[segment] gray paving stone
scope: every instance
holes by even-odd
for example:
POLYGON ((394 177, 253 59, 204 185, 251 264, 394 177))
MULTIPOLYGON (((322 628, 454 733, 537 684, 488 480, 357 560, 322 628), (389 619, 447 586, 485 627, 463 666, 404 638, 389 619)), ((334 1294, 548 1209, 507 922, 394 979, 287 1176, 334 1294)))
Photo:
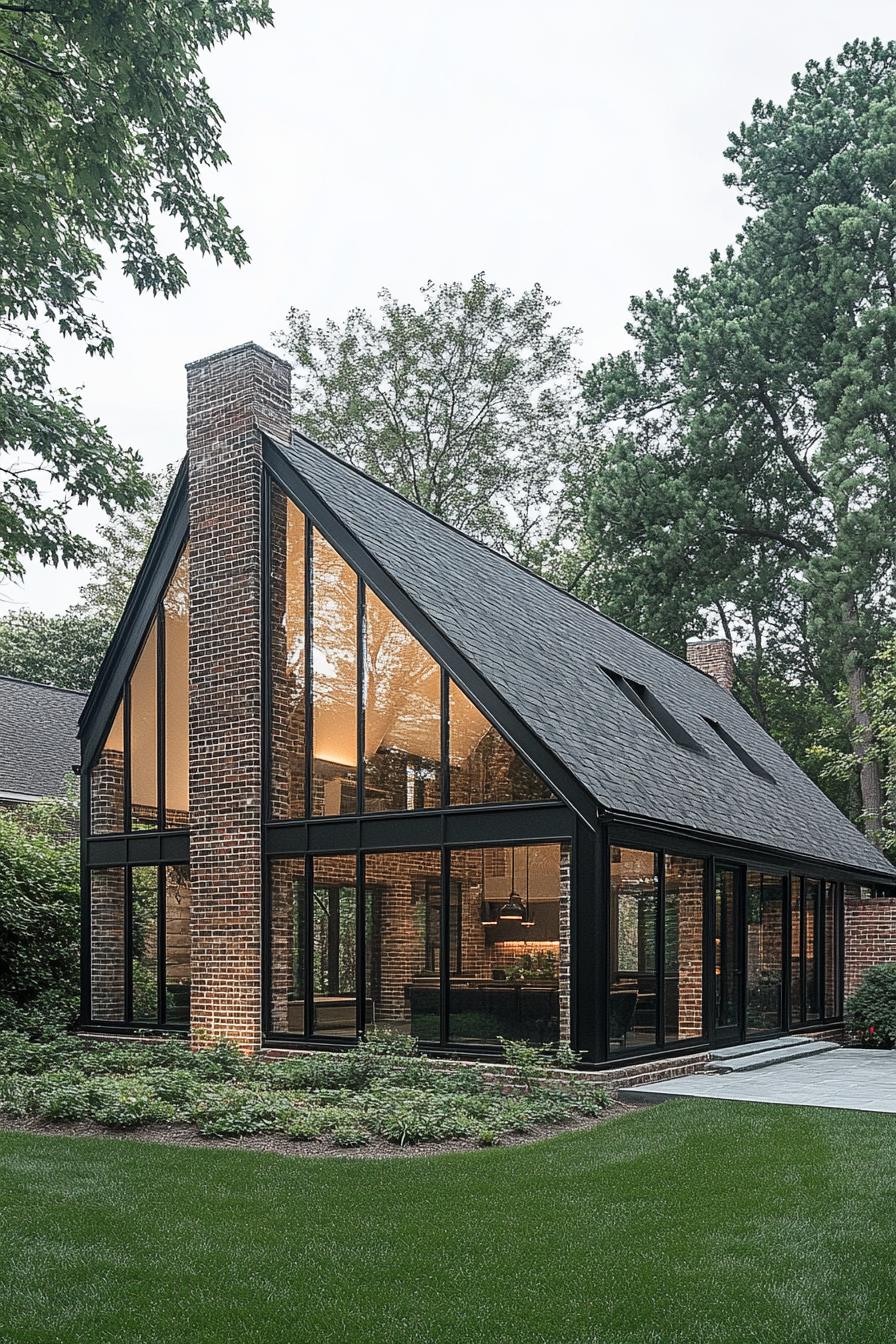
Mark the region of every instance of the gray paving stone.
POLYGON ((788 1061, 746 1074, 693 1075, 655 1084, 626 1089, 625 1098, 637 1101, 650 1101, 686 1096, 693 1096, 784 1105, 801 1105, 896 1114, 896 1051, 870 1051, 846 1048, 839 1048, 824 1054, 788 1061))

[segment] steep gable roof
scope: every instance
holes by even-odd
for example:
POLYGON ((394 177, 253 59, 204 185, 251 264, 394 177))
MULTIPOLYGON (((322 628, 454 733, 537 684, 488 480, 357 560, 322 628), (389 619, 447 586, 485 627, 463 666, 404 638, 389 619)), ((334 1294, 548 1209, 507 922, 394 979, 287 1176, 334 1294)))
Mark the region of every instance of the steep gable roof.
POLYGON ((451 527, 299 434, 278 450, 354 536, 607 812, 773 849, 893 878, 896 871, 810 780, 737 701, 709 677, 530 572, 451 527), (671 740, 637 706, 608 671, 646 687, 693 741, 692 747, 671 740), (741 746, 770 779, 749 769, 724 740, 724 733, 741 746))
POLYGON ((72 767, 79 759, 77 736, 78 718, 87 698, 85 693, 0 676, 0 800, 22 800, 64 796, 67 781, 72 781, 72 767))

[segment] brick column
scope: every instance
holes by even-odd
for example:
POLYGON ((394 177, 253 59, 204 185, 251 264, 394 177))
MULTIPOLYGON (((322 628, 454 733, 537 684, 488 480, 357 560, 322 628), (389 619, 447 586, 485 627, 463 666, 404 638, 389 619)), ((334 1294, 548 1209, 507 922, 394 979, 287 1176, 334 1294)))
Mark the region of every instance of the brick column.
POLYGON ((187 365, 190 546, 190 685, 191 937, 192 953, 191 1038, 195 1047, 227 1038, 248 1052, 258 1048, 261 1037, 261 845, 262 729, 261 524, 262 477, 261 428, 282 440, 290 435, 290 371, 285 361, 250 343, 187 365))

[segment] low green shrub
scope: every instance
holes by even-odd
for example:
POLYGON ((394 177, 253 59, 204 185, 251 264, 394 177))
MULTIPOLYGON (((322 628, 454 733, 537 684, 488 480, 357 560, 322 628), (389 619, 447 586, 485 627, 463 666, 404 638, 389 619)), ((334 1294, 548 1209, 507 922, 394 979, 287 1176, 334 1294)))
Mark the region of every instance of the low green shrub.
POLYGON ((866 971, 858 987, 846 1003, 846 1022, 848 1030, 865 1046, 879 1048, 892 1048, 896 1042, 896 961, 873 966, 866 971))
POLYGON ((129 1128, 146 1125, 171 1123, 176 1113, 173 1106, 159 1097, 152 1082, 129 1078, 98 1086, 94 1082, 90 1089, 89 1118, 100 1124, 113 1128, 129 1128))
POLYGON ((329 1136, 335 1146, 346 1148, 356 1148, 366 1145, 369 1141, 369 1135, 359 1126, 347 1121, 343 1121, 332 1127, 329 1136))
POLYGON ((413 1038, 380 1035, 351 1053, 307 1055, 271 1064, 248 1060, 229 1044, 194 1053, 181 1041, 161 1041, 157 1044, 87 1043, 69 1035, 38 1041, 20 1032, 0 1032, 0 1113, 56 1121, 89 1121, 121 1129, 151 1124, 192 1124, 201 1134, 218 1138, 278 1132, 298 1142, 326 1138, 341 1147, 359 1146, 375 1137, 400 1146, 472 1138, 479 1142, 497 1142, 502 1135, 527 1133, 542 1125, 563 1123, 578 1115, 596 1115, 609 1103, 605 1092, 583 1081, 556 1073, 557 1051, 511 1043, 508 1052, 512 1070, 497 1077, 478 1066, 448 1066, 421 1055, 413 1038))

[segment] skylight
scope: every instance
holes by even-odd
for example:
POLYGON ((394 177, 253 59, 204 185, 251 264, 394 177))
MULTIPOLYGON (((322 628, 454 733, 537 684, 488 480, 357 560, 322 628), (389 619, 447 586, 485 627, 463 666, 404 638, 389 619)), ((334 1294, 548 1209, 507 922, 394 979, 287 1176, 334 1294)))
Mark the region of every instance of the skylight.
POLYGON ((604 668, 606 674, 613 683, 659 732, 670 741, 693 750, 700 751, 699 745, 647 687, 610 669, 604 668))
POLYGON ((750 755, 750 753, 715 720, 706 717, 707 723, 734 756, 754 775, 772 784, 776 783, 774 776, 750 755))

